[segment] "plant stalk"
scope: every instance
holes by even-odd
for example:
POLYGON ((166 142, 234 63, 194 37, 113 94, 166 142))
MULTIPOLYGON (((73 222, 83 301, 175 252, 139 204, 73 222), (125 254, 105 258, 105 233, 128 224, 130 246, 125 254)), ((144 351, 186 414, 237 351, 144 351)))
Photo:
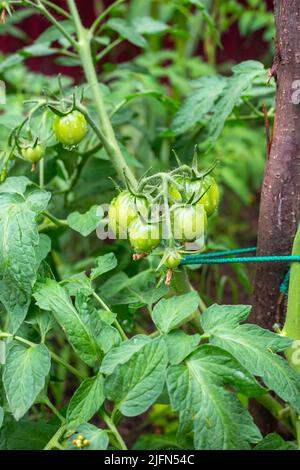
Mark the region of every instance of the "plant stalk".
POLYGON ((104 146, 120 179, 125 182, 124 172, 125 173, 132 185, 135 187, 137 183, 136 179, 126 162, 118 144, 116 137, 109 118, 105 108, 103 97, 98 80, 93 60, 91 45, 92 35, 91 31, 85 29, 83 26, 74 0, 68 0, 68 5, 77 31, 78 41, 78 50, 80 57, 87 81, 90 87, 99 121, 102 132, 105 138, 104 146))
POLYGON ((119 445, 121 450, 128 450, 126 445, 122 437, 118 431, 115 425, 112 420, 104 410, 100 410, 100 415, 114 436, 119 445))

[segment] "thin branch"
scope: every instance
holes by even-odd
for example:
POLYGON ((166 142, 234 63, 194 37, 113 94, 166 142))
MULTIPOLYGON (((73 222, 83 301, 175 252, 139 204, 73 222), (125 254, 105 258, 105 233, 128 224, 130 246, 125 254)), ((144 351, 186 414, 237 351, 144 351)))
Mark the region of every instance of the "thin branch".
POLYGON ((109 53, 109 52, 123 41, 123 38, 118 38, 112 42, 99 53, 96 55, 96 59, 97 63, 99 61, 109 53))
POLYGON ((97 30, 98 27, 105 17, 109 15, 109 14, 112 10, 113 9, 124 2, 126 0, 117 0, 106 9, 102 12, 94 22, 90 29, 93 34, 95 34, 97 30))

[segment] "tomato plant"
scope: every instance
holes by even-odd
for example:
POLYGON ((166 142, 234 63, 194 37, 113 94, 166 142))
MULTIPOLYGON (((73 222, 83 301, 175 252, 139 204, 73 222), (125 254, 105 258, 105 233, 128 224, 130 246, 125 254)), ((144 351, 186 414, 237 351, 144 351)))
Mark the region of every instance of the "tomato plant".
MULTIPOLYGON (((6 104, 1 106, 0 261, 0 449, 60 450, 155 449, 208 450, 295 449, 300 447, 300 377, 293 349, 300 337, 297 318, 299 265, 292 268, 287 322, 269 330, 249 322, 252 269, 240 264, 211 266, 206 262, 214 251, 234 250, 256 242, 256 226, 249 214, 255 212, 264 169, 265 122, 274 120, 275 80, 266 85, 267 69, 259 60, 245 60, 231 68, 227 62, 219 68, 217 51, 225 31, 236 21, 243 36, 256 30, 252 20, 255 13, 268 41, 272 39, 273 17, 260 2, 218 2, 219 11, 202 1, 139 2, 118 0, 105 9, 101 3, 95 19, 89 26, 81 18, 78 1, 67 0, 65 8, 49 0, 2 1, 0 35, 10 33, 26 41, 23 48, 1 60, 0 76, 7 85, 6 104), (42 56, 74 72, 56 77, 31 70, 26 60, 42 56), (22 20, 39 12, 50 24, 30 46, 22 20), (273 431, 267 436, 253 418, 249 400, 263 407, 277 421, 273 431), (133 58, 119 63, 113 57, 126 43, 133 58), (198 253, 207 256, 197 265, 191 261, 198 253), (125 425, 132 419, 131 431, 125 425)), ((299 251, 296 237, 294 253, 299 251)))

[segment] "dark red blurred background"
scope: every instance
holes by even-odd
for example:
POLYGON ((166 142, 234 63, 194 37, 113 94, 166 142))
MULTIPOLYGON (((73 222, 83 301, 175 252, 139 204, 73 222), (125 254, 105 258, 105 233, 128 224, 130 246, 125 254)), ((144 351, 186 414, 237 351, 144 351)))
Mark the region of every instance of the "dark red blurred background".
MULTIPOLYGON (((218 62, 238 62, 249 59, 260 59, 267 52, 268 46, 263 39, 263 32, 258 32, 248 37, 241 36, 237 24, 233 24, 228 32, 222 36, 222 42, 223 48, 218 51, 218 62)), ((29 60, 29 64, 32 69, 45 74, 51 74, 59 72, 76 75, 78 70, 69 67, 67 68, 55 65, 49 57, 35 59, 29 60)), ((41 16, 35 15, 23 22, 22 27, 33 40, 41 34, 41 32, 49 25, 41 16)), ((77 4, 80 11, 81 17, 85 25, 90 25, 95 17, 95 2, 92 0, 77 0, 77 4)), ((23 42, 16 38, 8 36, 0 36, 0 51, 5 53, 14 52, 25 45, 23 42)), ((135 55, 137 51, 135 47, 124 42, 118 48, 117 54, 113 57, 115 62, 122 62, 130 59, 135 55)), ((273 0, 264 0, 270 10, 273 8, 273 0)), ((61 6, 65 6, 65 0, 56 0, 55 3, 61 6)), ((112 0, 104 0, 102 3, 107 6, 114 2, 112 0)), ((245 0, 240 0, 240 3, 245 3, 245 0)))

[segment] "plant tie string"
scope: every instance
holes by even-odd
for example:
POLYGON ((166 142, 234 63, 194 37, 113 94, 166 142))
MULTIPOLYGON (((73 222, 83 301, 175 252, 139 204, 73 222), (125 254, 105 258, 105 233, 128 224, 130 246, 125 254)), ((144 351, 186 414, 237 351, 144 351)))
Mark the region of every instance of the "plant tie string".
MULTIPOLYGON (((256 247, 251 247, 249 248, 239 249, 209 253, 190 255, 184 257, 180 265, 198 265, 221 264, 244 263, 263 263, 286 262, 300 262, 300 256, 294 255, 251 256, 234 256, 245 254, 256 253, 257 249, 256 247)), ((287 294, 290 276, 290 271, 288 271, 280 287, 280 293, 287 294)))

